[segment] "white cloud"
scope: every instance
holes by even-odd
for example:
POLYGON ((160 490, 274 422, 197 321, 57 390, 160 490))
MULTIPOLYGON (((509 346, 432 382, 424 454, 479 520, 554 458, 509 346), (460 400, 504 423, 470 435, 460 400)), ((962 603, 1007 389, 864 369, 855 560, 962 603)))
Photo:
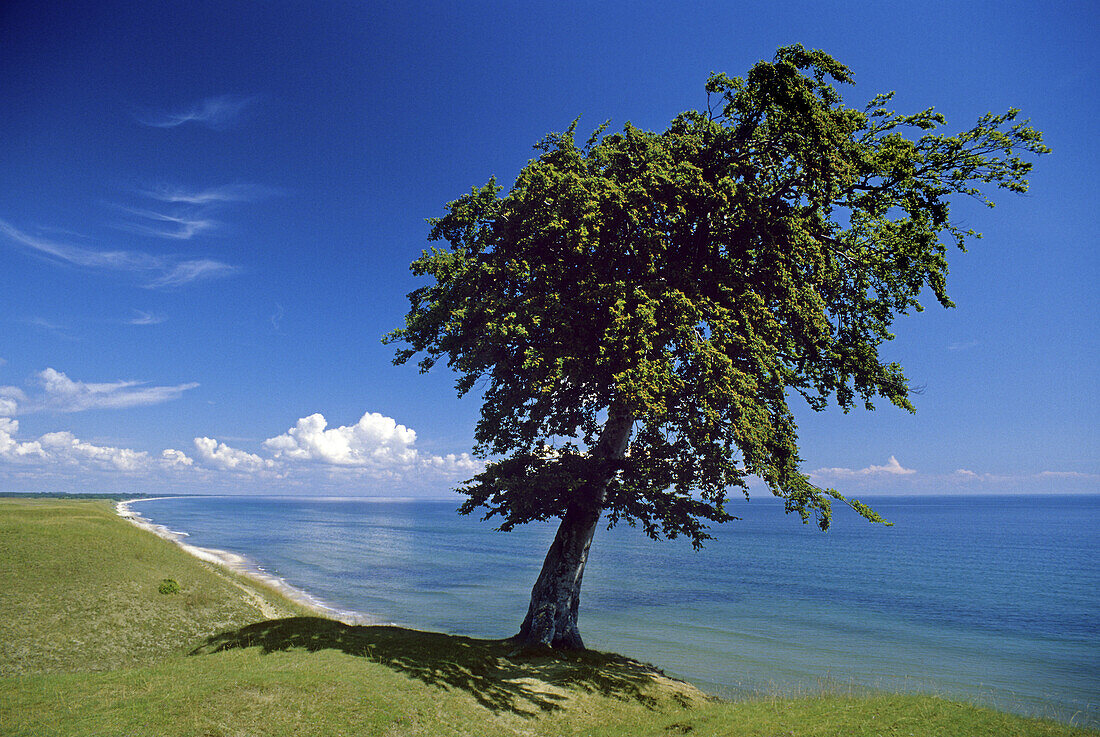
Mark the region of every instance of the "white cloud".
MULTIPOLYGON (((357 424, 330 428, 320 413, 300 419, 290 430, 265 442, 261 453, 251 453, 210 437, 194 437, 194 454, 168 447, 158 453, 86 442, 65 430, 46 433, 36 439, 18 439, 19 422, 10 416, 0 416, 0 479, 37 479, 53 488, 65 483, 77 488, 91 479, 107 488, 141 487, 147 490, 166 484, 178 489, 189 486, 204 490, 221 487, 239 492, 270 490, 275 479, 289 488, 347 492, 354 487, 366 493, 379 489, 435 495, 447 493, 455 480, 471 476, 482 468, 482 463, 465 454, 425 455, 415 449, 416 432, 379 413, 365 413, 357 424)), ((51 381, 94 388, 98 385, 61 382, 63 375, 56 371, 51 381)))
POLYGON ((1047 470, 1039 473, 1037 477, 1044 478, 1073 479, 1092 479, 1100 477, 1096 474, 1072 471, 1053 471, 1047 470))
POLYGON ((31 463, 82 468, 88 470, 109 470, 127 472, 136 472, 147 468, 150 460, 147 453, 124 448, 97 445, 79 440, 70 432, 65 431, 48 433, 33 441, 19 441, 14 438, 19 429, 18 421, 8 418, 0 418, 0 460, 18 463, 31 463))
POLYGON ((194 461, 183 452, 175 449, 164 449, 161 454, 161 464, 166 467, 174 468, 183 467, 189 467, 193 466, 194 461))
POLYGON ((867 468, 860 471, 860 473, 883 473, 895 475, 909 475, 917 472, 913 469, 909 469, 902 467, 895 457, 891 456, 886 464, 882 466, 878 466, 872 465, 867 468))
POLYGON ((164 316, 140 310, 134 310, 135 316, 126 322, 127 324, 140 326, 161 324, 168 319, 164 316))
POLYGON ((281 322, 285 314, 285 310, 279 303, 275 303, 275 310, 269 319, 275 331, 279 333, 281 326, 281 322))
POLYGON ((35 252, 74 266, 128 272, 145 276, 148 280, 146 287, 174 287, 202 279, 225 276, 236 271, 236 267, 210 259, 188 260, 173 256, 158 256, 136 251, 102 251, 58 242, 30 235, 0 219, 0 232, 9 242, 30 249, 35 252))
POLYGON ((45 454, 40 443, 36 442, 20 442, 14 439, 19 429, 19 421, 6 417, 0 417, 0 458, 7 460, 18 460, 26 458, 44 458, 45 454))
POLYGON ((63 431, 44 434, 38 441, 46 454, 52 460, 76 464, 86 461, 105 467, 112 467, 120 471, 135 471, 145 466, 149 460, 148 454, 142 451, 106 446, 99 446, 79 440, 71 432, 63 431))
POLYGON ((358 466, 369 465, 386 466, 411 464, 417 460, 417 452, 412 447, 417 435, 414 431, 379 413, 367 413, 354 425, 327 429, 327 422, 323 415, 317 413, 298 420, 296 425, 283 434, 264 441, 264 446, 278 458, 297 460, 314 460, 336 465, 358 466))
POLYGON ((140 222, 123 224, 118 227, 141 234, 177 240, 188 240, 200 233, 213 229, 219 225, 217 221, 202 216, 201 212, 180 212, 169 214, 146 209, 125 207, 121 210, 144 219, 140 222))
POLYGON ((1037 475, 1019 475, 1015 476, 1007 474, 997 474, 985 472, 980 473, 967 469, 960 468, 956 470, 947 478, 948 482, 961 482, 969 486, 975 483, 988 484, 993 484, 1025 481, 1037 478, 1037 475))
POLYGON ((27 399, 24 392, 17 387, 11 386, 0 386, 0 417, 17 415, 19 411, 19 404, 27 399))
POLYGON ((950 476, 945 478, 949 485, 964 484, 964 489, 986 488, 993 490, 1033 490, 1045 488, 1054 489, 1067 489, 1082 488, 1081 483, 1091 484, 1100 479, 1100 474, 1075 471, 1058 471, 1046 470, 1035 473, 1002 473, 976 472, 969 469, 961 468, 954 471, 950 476))
POLYGON ((850 477, 880 475, 907 476, 917 473, 914 469, 904 468, 892 454, 885 465, 871 465, 862 469, 854 469, 837 467, 829 468, 820 468, 810 472, 810 476, 823 477, 850 477))
POLYGON ((445 456, 431 456, 428 460, 428 465, 434 468, 451 473, 458 473, 471 474, 482 471, 485 464, 473 458, 468 453, 462 453, 457 455, 452 453, 445 456))
POLYGON ((237 472, 254 472, 274 469, 275 463, 272 461, 241 450, 232 448, 223 443, 218 443, 215 439, 206 437, 199 437, 194 439, 194 444, 200 460, 213 467, 221 470, 237 472))
POLYGON ((246 109, 256 101, 256 96, 222 95, 205 99, 180 112, 151 113, 137 117, 138 122, 148 126, 162 128, 172 128, 188 123, 195 123, 216 130, 228 128, 238 120, 246 109))
POLYGON ((86 267, 136 271, 154 269, 160 264, 160 260, 152 255, 131 251, 101 251, 57 242, 30 235, 16 228, 7 222, 0 220, 0 230, 10 241, 74 265, 86 267))
POLYGON ((236 272, 237 268, 224 263, 208 259, 202 259, 179 262, 160 276, 147 284, 147 288, 156 288, 181 286, 199 280, 226 276, 236 272))
POLYGON ((142 192, 147 196, 158 201, 175 204, 200 205, 208 205, 232 202, 252 202, 279 194, 279 190, 261 185, 242 183, 236 183, 204 189, 189 189, 164 185, 142 192))
POLYGON ((20 408, 22 413, 47 410, 63 412, 75 412, 93 409, 117 409, 156 404, 176 399, 184 392, 199 385, 193 382, 172 386, 148 386, 145 382, 133 381, 120 381, 105 383, 91 383, 72 380, 65 374, 52 368, 47 368, 36 375, 42 391, 35 396, 28 397, 23 393, 8 392, 12 387, 0 387, 0 398, 19 400, 26 404, 20 408))

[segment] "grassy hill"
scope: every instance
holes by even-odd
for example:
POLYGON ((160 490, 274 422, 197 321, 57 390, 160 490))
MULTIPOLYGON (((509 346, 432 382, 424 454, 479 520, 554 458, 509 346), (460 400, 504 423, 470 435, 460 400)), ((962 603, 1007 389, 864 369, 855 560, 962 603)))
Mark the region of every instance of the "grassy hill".
POLYGON ((948 735, 1096 735, 1100 733, 1046 721, 1026 719, 928 696, 887 694, 855 695, 820 694, 809 698, 719 702, 640 663, 606 653, 544 654, 510 659, 510 644, 390 627, 353 627, 318 617, 255 582, 189 556, 179 548, 119 519, 106 501, 4 499, 0 501, 0 729, 2 735, 458 735, 889 735, 920 737, 948 735))

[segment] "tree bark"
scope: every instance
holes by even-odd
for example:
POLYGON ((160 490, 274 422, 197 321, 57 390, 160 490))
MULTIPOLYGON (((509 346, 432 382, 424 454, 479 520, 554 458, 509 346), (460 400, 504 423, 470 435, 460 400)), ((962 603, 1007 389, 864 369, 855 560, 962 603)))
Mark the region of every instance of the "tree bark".
POLYGON ((547 646, 557 649, 579 650, 584 648, 577 624, 580 588, 592 540, 605 504, 607 487, 614 473, 614 463, 624 456, 633 424, 633 416, 620 408, 612 407, 599 440, 592 452, 592 457, 598 471, 568 506, 532 591, 529 609, 518 634, 513 638, 521 650, 547 646))

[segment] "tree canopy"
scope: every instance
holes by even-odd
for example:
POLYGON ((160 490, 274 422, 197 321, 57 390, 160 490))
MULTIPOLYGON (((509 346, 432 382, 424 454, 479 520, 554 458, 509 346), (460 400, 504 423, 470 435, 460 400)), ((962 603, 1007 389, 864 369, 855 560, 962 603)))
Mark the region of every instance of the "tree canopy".
POLYGON ((458 392, 485 391, 476 450, 490 460, 485 471, 460 489, 469 498, 462 511, 485 507, 504 527, 563 515, 580 486, 609 471, 604 505, 610 522, 640 523, 652 537, 687 535, 697 544, 707 537, 705 522, 728 520, 727 494, 757 475, 791 510, 828 528, 831 500, 847 501, 867 519, 880 520, 873 511, 831 489, 819 489, 801 472, 796 427, 787 399, 798 393, 817 411, 834 402, 845 410, 880 397, 911 412, 910 387, 901 367, 879 355, 895 316, 923 308, 917 298, 926 287, 946 307, 947 241, 961 247, 973 233, 949 219, 950 198, 964 194, 989 203, 983 184, 1024 193, 1031 164, 1019 155, 1047 153, 1040 133, 1016 119, 1019 111, 985 115, 971 128, 953 137, 936 132, 945 119, 932 109, 905 115, 887 108, 893 93, 876 96, 863 110, 847 107, 832 83, 852 83, 851 71, 828 55, 796 45, 779 49, 773 61, 757 63, 744 79, 714 73, 706 83, 707 110, 680 113, 661 133, 632 127, 605 136, 606 123, 581 146, 575 142, 576 124, 544 139, 507 194, 494 179, 448 205, 445 216, 432 220, 431 239, 449 244, 426 251, 411 269, 433 281, 411 293, 406 326, 385 339, 408 343, 395 362, 423 353, 419 366, 426 371, 443 356, 458 374, 458 392), (617 412, 631 418, 630 441, 621 459, 596 458, 591 451, 607 418, 617 412))

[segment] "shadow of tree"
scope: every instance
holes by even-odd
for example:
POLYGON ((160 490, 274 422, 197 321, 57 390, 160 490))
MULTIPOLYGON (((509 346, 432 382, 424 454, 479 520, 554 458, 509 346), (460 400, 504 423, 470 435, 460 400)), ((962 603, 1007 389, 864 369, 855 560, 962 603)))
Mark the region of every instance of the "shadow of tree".
MULTIPOLYGON (((314 617, 296 617, 255 623, 240 629, 215 635, 189 653, 196 656, 236 648, 261 647, 264 653, 301 648, 311 652, 332 648, 354 656, 364 657, 436 687, 466 691, 489 710, 529 716, 562 708, 570 690, 593 693, 624 701, 634 701, 656 709, 659 700, 652 693, 656 678, 664 674, 654 668, 621 656, 593 651, 563 652, 548 650, 516 654, 512 640, 482 640, 388 626, 350 626, 337 621, 314 617)), ((673 693, 672 698, 683 706, 688 700, 683 694, 673 693)))

